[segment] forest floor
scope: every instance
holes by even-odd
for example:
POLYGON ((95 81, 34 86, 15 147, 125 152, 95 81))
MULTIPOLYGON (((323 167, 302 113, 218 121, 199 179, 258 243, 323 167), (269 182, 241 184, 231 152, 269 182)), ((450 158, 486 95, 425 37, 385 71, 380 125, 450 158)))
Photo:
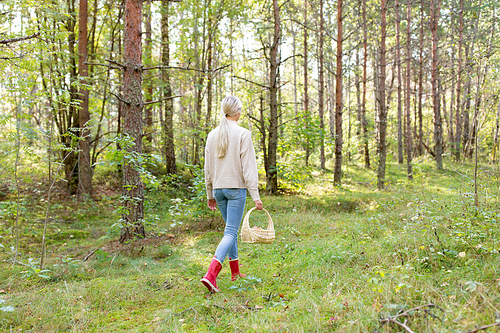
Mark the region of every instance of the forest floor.
MULTIPOLYGON (((151 191, 147 193, 146 218, 156 224, 148 226, 148 238, 128 244, 117 243, 118 231, 113 225, 119 220, 115 209, 119 202, 118 191, 106 190, 94 201, 86 203, 61 198, 54 201, 47 233, 48 244, 45 271, 40 271, 38 267, 46 199, 42 190, 36 189, 23 196, 24 208, 20 225, 20 263, 12 265, 14 237, 12 218, 5 218, 0 231, 0 331, 52 332, 57 331, 93 332, 333 332, 477 332, 492 324, 494 332, 500 328, 500 251, 499 166, 480 166, 478 182, 479 208, 474 205, 473 169, 469 166, 450 165, 439 173, 430 162, 415 163, 415 181, 407 182, 405 175, 406 167, 391 163, 387 168, 388 185, 386 191, 377 191, 374 172, 353 166, 347 167, 342 187, 333 187, 331 173, 316 173, 297 193, 261 198, 273 218, 277 239, 270 245, 239 243, 241 269, 248 277, 232 282, 226 261, 217 282, 222 292, 210 294, 198 280, 204 275, 223 232, 223 225, 217 212, 193 218, 189 204, 169 191, 151 191)), ((265 227, 266 219, 263 212, 253 212, 250 223, 265 227)), ((0 206, 5 217, 9 206, 4 201, 0 206)), ((253 205, 248 198, 247 210, 253 205)))

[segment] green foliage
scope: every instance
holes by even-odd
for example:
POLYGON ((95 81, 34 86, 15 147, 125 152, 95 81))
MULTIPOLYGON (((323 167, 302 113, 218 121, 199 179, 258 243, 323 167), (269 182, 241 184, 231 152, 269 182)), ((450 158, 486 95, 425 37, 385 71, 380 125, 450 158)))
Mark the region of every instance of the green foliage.
POLYGON ((188 170, 189 169, 193 176, 192 180, 192 184, 189 188, 191 191, 191 197, 188 202, 193 209, 193 217, 197 219, 203 218, 211 214, 211 210, 207 207, 207 197, 206 193, 204 173, 203 169, 199 166, 192 165, 188 165, 188 170))
POLYGON ((21 277, 24 278, 28 279, 32 278, 37 277, 44 279, 51 279, 49 278, 51 277, 46 274, 51 271, 47 269, 40 269, 39 267, 39 263, 34 260, 35 259, 29 258, 26 264, 23 265, 27 268, 25 269, 27 270, 21 271, 21 277))

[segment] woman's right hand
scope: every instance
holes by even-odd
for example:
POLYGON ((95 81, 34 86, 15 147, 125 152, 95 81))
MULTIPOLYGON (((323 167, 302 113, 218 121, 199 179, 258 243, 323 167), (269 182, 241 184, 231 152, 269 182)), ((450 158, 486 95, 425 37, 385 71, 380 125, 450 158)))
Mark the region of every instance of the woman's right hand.
POLYGON ((258 210, 263 210, 263 204, 261 200, 256 200, 255 202, 254 200, 255 206, 255 208, 258 210))

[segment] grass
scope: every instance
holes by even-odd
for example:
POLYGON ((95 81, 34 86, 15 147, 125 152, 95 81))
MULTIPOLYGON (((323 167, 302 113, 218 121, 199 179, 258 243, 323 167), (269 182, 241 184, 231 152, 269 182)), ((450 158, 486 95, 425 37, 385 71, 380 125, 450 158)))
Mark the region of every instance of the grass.
MULTIPOLYGON (((436 172, 432 165, 421 162, 415 166, 415 182, 405 181, 405 167, 388 165, 388 190, 377 192, 373 172, 354 166, 347 168, 342 187, 333 187, 330 174, 318 173, 296 193, 263 198, 264 206, 273 216, 277 237, 272 245, 239 244, 241 269, 248 277, 231 283, 227 262, 218 278, 219 294, 209 294, 199 280, 205 272, 224 229, 216 214, 198 220, 185 213, 175 216, 177 223, 173 228, 169 211, 174 193, 148 192, 148 216, 157 221, 149 239, 123 245, 116 243, 117 231, 110 227, 117 219, 113 211, 118 196, 109 196, 88 204, 66 201, 57 202, 49 231, 47 279, 39 277, 33 267, 10 264, 9 246, 13 244, 11 221, 4 222, 0 241, 6 249, 0 255, 0 298, 5 302, 1 306, 13 306, 15 311, 0 311, 0 330, 43 332, 61 331, 204 332, 405 332, 398 324, 381 322, 412 308, 432 304, 438 306, 408 313, 406 325, 416 332, 466 332, 478 326, 498 323, 500 314, 499 199, 498 167, 483 166, 480 175, 480 208, 474 208, 471 192, 471 168, 452 165, 447 171, 436 172), (98 248, 86 262, 82 259, 98 248)), ((39 259, 41 222, 39 215, 43 208, 38 197, 25 196, 28 208, 21 223, 21 262, 29 265, 28 258, 39 259)), ((263 213, 253 212, 250 223, 265 227, 267 219, 263 213)), ((176 211, 183 212, 187 207, 183 206, 176 211)))

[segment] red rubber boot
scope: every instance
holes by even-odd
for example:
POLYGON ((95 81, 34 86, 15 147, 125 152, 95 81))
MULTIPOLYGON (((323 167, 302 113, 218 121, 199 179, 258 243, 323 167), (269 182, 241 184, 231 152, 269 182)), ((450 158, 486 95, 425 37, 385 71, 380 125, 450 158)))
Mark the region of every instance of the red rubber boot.
POLYGON ((214 258, 211 262, 207 272, 204 277, 200 280, 208 289, 209 291, 214 293, 220 291, 217 286, 216 283, 216 279, 218 275, 222 268, 222 266, 220 262, 214 258))
POLYGON ((233 281, 237 279, 239 277, 246 277, 246 275, 241 273, 240 274, 238 259, 233 259, 235 260, 229 260, 229 263, 231 271, 231 281, 233 281))

